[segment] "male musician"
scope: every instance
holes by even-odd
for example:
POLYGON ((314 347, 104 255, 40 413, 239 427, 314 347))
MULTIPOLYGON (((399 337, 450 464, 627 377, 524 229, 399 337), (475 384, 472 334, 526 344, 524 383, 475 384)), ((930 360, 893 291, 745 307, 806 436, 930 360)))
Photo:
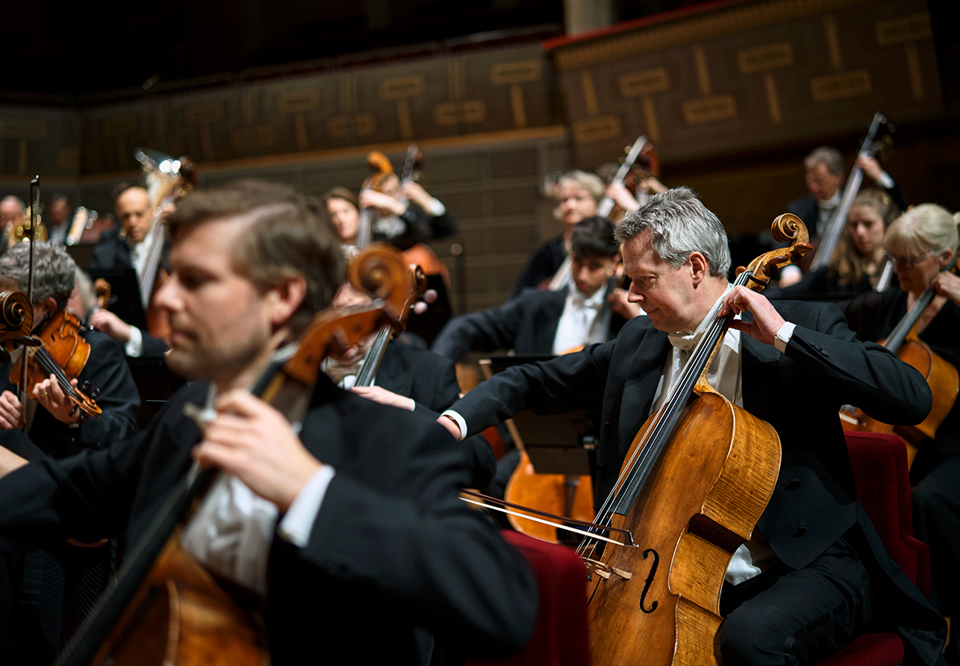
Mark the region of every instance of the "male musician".
POLYGON ((781 302, 775 306, 763 296, 742 287, 730 289, 726 277, 730 263, 727 237, 720 222, 686 187, 653 196, 647 204, 628 214, 617 230, 631 287, 630 296, 648 315, 629 321, 616 340, 546 362, 518 367, 494 377, 469 393, 439 420, 453 433, 473 433, 526 407, 542 412, 584 407, 602 409, 595 500, 599 504, 613 487, 628 447, 643 421, 666 399, 687 360, 687 354, 717 314, 749 313, 753 320, 733 322, 709 371, 712 383, 725 397, 777 428, 784 456, 776 489, 751 541, 738 549, 728 568, 721 604, 725 619, 718 639, 725 664, 811 664, 849 644, 868 625, 898 627, 912 662, 935 662, 942 642, 942 621, 888 557, 858 504, 837 410, 842 403, 852 403, 896 423, 917 423, 930 408, 930 394, 921 376, 878 345, 859 343, 833 305, 781 302))
POLYGON ((47 229, 47 240, 64 245, 70 225, 69 214, 70 216, 70 208, 68 199, 65 194, 58 193, 53 195, 43 212, 42 223, 47 229))
MULTIPOLYGON (((139 276, 145 268, 149 243, 144 242, 148 237, 155 214, 150 208, 147 190, 138 186, 122 186, 115 199, 115 213, 121 224, 121 230, 117 233, 104 233, 94 249, 91 268, 133 268, 139 276)), ((163 341, 122 320, 116 314, 106 310, 100 310, 91 315, 90 324, 122 343, 127 356, 158 356, 167 351, 167 345, 163 341)))
MULTIPOLYGON (((520 355, 556 355, 593 342, 601 342, 615 337, 628 319, 640 314, 640 307, 625 302, 625 292, 611 284, 620 264, 620 248, 614 237, 614 224, 606 218, 590 217, 579 221, 573 228, 571 239, 573 261, 571 284, 558 291, 544 290, 529 290, 502 306, 456 317, 446 324, 432 345, 432 352, 458 363, 470 350, 491 351, 499 349, 512 350, 520 355)), ((504 490, 520 459, 520 450, 512 448, 498 460, 494 483, 486 490, 490 495, 502 497, 504 490)))
POLYGON ((169 313, 172 329, 169 367, 195 381, 175 396, 149 429, 134 440, 58 462, 44 460, 19 469, 0 481, 0 551, 73 536, 88 539, 125 531, 128 543, 137 544, 162 501, 195 460, 224 471, 185 530, 183 546, 222 578, 264 595, 264 614, 273 665, 323 660, 333 663, 423 663, 417 640, 422 628, 434 632, 445 644, 470 653, 499 653, 522 646, 532 627, 537 599, 532 577, 521 558, 456 496, 465 469, 451 438, 427 419, 341 391, 321 374, 302 418, 293 427, 277 409, 249 393, 260 377, 306 328, 313 313, 328 305, 342 279, 341 250, 314 205, 285 187, 247 181, 188 196, 171 217, 171 277, 156 294, 157 305, 169 313), (202 405, 214 392, 216 416, 202 428, 183 413, 186 404, 202 405))
MULTIPOLYGON (((99 331, 84 329, 79 336, 90 345, 90 356, 77 379, 100 391, 95 400, 103 413, 86 419, 66 396, 53 376, 38 382, 24 408, 10 379, 11 363, 0 363, 0 445, 17 454, 4 452, 8 464, 18 466, 45 456, 60 459, 84 450, 97 450, 135 435, 140 398, 118 343, 99 331)), ((0 663, 5 653, 11 663, 49 661, 59 647, 62 636, 69 636, 89 610, 112 573, 114 559, 109 544, 98 548, 80 547, 62 543, 50 545, 45 551, 31 552, 19 560, 11 577, 14 617, 0 629, 0 663), (6 652, 13 641, 15 653, 6 652)), ((51 242, 37 242, 35 250, 33 284, 34 331, 38 331, 66 305, 75 287, 76 264, 61 246, 51 242)), ((0 258, 0 289, 27 291, 30 243, 17 243, 0 258)))
POLYGON ((17 224, 22 220, 24 213, 24 202, 14 195, 9 195, 0 200, 0 254, 5 251, 9 244, 9 233, 12 227, 17 224))
POLYGON ((617 290, 611 282, 619 267, 620 249, 614 238, 614 225, 606 218, 588 217, 574 225, 571 237, 573 261, 571 285, 558 291, 531 290, 501 306, 456 317, 447 323, 433 342, 432 351, 457 363, 469 351, 512 350, 521 355, 545 355, 560 354, 587 343, 604 341, 615 336, 627 319, 640 314, 640 307, 624 302, 622 290, 617 290), (612 308, 613 312, 611 317, 606 311, 612 308))

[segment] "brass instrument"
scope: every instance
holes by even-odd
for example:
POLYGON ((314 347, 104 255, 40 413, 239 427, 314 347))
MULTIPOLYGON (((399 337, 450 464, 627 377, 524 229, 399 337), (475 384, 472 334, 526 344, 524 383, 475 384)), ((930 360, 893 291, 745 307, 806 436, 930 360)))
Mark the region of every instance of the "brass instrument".
MULTIPOLYGON (((8 239, 10 246, 16 243, 30 240, 31 220, 31 209, 27 206, 19 222, 12 225, 8 232, 8 239)), ((36 216, 36 222, 38 226, 35 238, 39 241, 47 241, 47 229, 41 224, 41 216, 38 212, 36 216)))

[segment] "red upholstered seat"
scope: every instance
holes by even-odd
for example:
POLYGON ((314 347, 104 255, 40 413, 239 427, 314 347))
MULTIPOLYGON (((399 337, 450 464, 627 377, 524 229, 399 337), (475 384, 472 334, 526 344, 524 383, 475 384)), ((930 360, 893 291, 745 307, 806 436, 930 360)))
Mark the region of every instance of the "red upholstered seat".
MULTIPOLYGON (((905 444, 898 436, 855 432, 846 432, 846 438, 859 500, 870 518, 891 557, 924 594, 928 594, 929 552, 926 545, 913 537, 910 495, 905 444)), ((902 663, 904 652, 902 641, 894 633, 862 634, 852 645, 830 658, 821 662, 818 666, 895 666, 902 663)))
POLYGON ((503 531, 504 538, 522 553, 537 577, 540 605, 535 629, 530 641, 522 651, 510 658, 492 662, 468 662, 474 666, 485 664, 537 666, 589 666, 589 655, 586 599, 586 572, 581 559, 570 548, 544 542, 513 531, 503 531))

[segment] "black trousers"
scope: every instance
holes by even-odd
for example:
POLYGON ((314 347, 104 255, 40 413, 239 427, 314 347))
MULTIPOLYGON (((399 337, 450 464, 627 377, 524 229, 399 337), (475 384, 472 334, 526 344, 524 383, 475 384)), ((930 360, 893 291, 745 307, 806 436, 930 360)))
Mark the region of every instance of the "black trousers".
MULTIPOLYGON (((960 632, 957 628, 960 617, 960 574, 957 569, 960 564, 960 456, 952 456, 941 460, 931 467, 919 480, 912 495, 914 535, 930 547, 930 601, 941 614, 951 618, 951 639, 946 651, 946 656, 950 664, 960 664, 960 632)), ((915 462, 914 469, 919 469, 915 462)))
POLYGON ((736 586, 724 585, 721 597, 721 611, 725 619, 719 630, 720 647, 724 665, 798 665, 815 663, 849 645, 858 634, 862 633, 872 617, 874 608, 874 592, 867 569, 847 542, 841 539, 802 570, 793 570, 781 563, 759 576, 736 586))

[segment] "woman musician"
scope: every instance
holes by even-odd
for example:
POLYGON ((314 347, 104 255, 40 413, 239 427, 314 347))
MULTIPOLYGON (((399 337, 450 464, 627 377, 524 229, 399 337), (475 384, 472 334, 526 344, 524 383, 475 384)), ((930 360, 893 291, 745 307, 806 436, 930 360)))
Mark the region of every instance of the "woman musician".
POLYGON ((784 298, 825 300, 848 299, 877 288, 879 279, 886 262, 883 244, 884 231, 900 213, 898 206, 886 192, 872 188, 862 190, 856 197, 848 215, 845 233, 839 240, 828 265, 806 274, 800 282, 782 289, 776 295, 784 298))
MULTIPOLYGON (((937 294, 917 323, 919 339, 946 361, 960 369, 960 278, 956 273, 944 270, 952 261, 958 242, 958 223, 960 217, 936 205, 926 204, 913 208, 894 222, 886 233, 884 243, 901 288, 865 296, 852 303, 847 317, 862 340, 879 340, 886 337, 928 287, 934 288, 937 294)), ((930 546, 930 600, 941 613, 956 620, 960 606, 960 576, 955 565, 960 559, 960 493, 957 481, 960 476, 960 400, 937 429, 935 438, 921 445, 911 469, 911 482, 916 485, 912 496, 915 536, 930 546)), ((955 635, 948 645, 955 660, 960 656, 955 635)))
MULTIPOLYGON (((103 413, 80 422, 81 416, 53 378, 39 382, 28 399, 25 424, 22 405, 10 377, 12 363, 0 363, 0 444, 18 455, 6 455, 0 465, 0 476, 31 459, 47 456, 61 459, 85 449, 103 449, 113 442, 133 436, 137 430, 136 420, 141 401, 120 347, 104 333, 84 328, 79 334, 90 346, 90 357, 77 379, 100 390, 95 400, 103 413)), ((59 648, 61 636, 69 636, 81 621, 112 574, 113 560, 110 544, 92 548, 64 544, 58 548, 30 553, 22 558, 18 575, 10 582, 17 596, 0 600, 0 610, 16 608, 13 620, 0 623, 0 645, 11 663, 48 663, 59 648)), ((50 317, 61 312, 74 291, 77 266, 62 246, 48 242, 37 242, 34 263, 34 330, 39 332, 50 317)), ((29 243, 18 243, 0 258, 0 289, 25 291, 28 281, 29 243)))

